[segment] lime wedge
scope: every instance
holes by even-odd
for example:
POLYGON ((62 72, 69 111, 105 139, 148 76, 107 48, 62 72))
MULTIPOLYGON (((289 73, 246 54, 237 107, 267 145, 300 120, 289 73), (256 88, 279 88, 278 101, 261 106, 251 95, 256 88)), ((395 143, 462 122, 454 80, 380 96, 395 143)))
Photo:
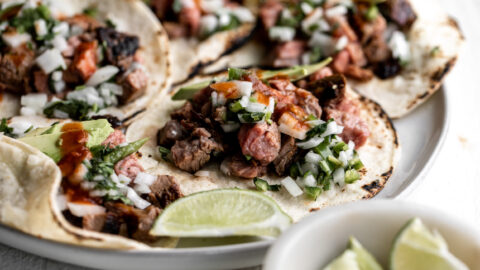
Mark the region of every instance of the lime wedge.
POLYGON ((361 270, 357 262, 357 255, 354 251, 350 250, 346 250, 344 253, 334 260, 328 265, 322 270, 361 270))
POLYGON ((353 237, 350 238, 349 248, 353 251, 355 252, 358 265, 360 270, 382 270, 382 268, 378 262, 376 260, 358 241, 358 240, 353 237))
POLYGON ((414 218, 407 223, 397 236, 394 241, 390 256, 390 265, 392 270, 422 270, 426 269, 445 270, 465 270, 469 268, 448 251, 447 243, 437 232, 431 233, 425 226, 420 219, 414 218))
POLYGON ((376 260, 354 237, 350 237, 349 247, 344 253, 329 264, 324 270, 382 270, 382 268, 376 260))
POLYGON ((281 210, 279 206, 269 197, 259 192, 255 191, 235 189, 220 189, 204 192, 196 193, 178 200, 168 206, 158 218, 150 232, 152 235, 165 236, 190 237, 214 237, 238 235, 251 236, 277 236, 288 227, 292 222, 291 218, 281 210))

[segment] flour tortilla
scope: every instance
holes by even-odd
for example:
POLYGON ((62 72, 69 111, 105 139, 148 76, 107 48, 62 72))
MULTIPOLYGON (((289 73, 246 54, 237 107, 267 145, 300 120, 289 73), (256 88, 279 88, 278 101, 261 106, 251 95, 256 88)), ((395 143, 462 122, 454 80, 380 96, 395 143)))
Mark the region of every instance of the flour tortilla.
MULTIPOLYGON (((72 16, 83 12, 83 10, 89 7, 96 7, 98 11, 97 17, 112 20, 116 25, 118 31, 125 32, 139 37, 140 41, 140 48, 145 66, 149 75, 149 82, 145 94, 132 102, 116 108, 111 108, 107 109, 108 113, 120 116, 119 118, 127 117, 145 109, 153 98, 154 98, 164 89, 169 88, 171 84, 172 72, 168 37, 166 32, 148 7, 144 5, 142 1, 122 0, 104 0, 100 1, 94 0, 49 0, 51 11, 54 16, 64 15, 65 16, 72 16)), ((1 117, 10 117, 15 115, 19 115, 19 98, 13 99, 11 95, 4 95, 4 99, 0 103, 1 117)))
POLYGON ((239 46, 248 39, 256 25, 251 23, 247 23, 235 29, 219 32, 209 37, 205 40, 199 40, 196 38, 179 38, 170 40, 171 44, 171 49, 173 68, 173 82, 178 83, 187 79, 189 75, 195 73, 197 69, 208 64, 215 61, 223 55, 228 53, 232 50, 239 46))
MULTIPOLYGON (((57 195, 62 178, 60 170, 53 160, 36 149, 15 139, 0 135, 0 222, 6 225, 40 238, 88 247, 112 249, 152 249, 152 247, 142 243, 119 236, 83 230, 73 226, 65 219, 58 206, 57 195)), ((166 247, 173 247, 176 243, 176 239, 170 238, 162 238, 155 244, 155 248, 166 247)))
MULTIPOLYGON (((365 145, 358 150, 359 155, 366 168, 361 179, 353 184, 341 188, 335 187, 324 193, 315 201, 308 200, 303 195, 294 199, 284 188, 279 192, 265 192, 278 202, 282 209, 297 221, 311 212, 325 207, 362 199, 367 199, 376 195, 384 186, 390 177, 397 162, 399 150, 399 145, 396 132, 389 118, 379 105, 359 95, 350 89, 348 89, 347 95, 360 105, 362 119, 367 121, 371 134, 365 145)), ((143 116, 129 127, 126 134, 128 141, 148 137, 151 139, 140 150, 142 157, 140 161, 144 167, 156 174, 167 174, 175 176, 182 193, 186 195, 201 191, 223 188, 231 188, 236 187, 246 189, 255 189, 253 181, 232 177, 225 176, 219 169, 219 163, 212 163, 202 170, 209 172, 209 177, 198 177, 176 168, 173 164, 163 161, 157 149, 156 138, 157 131, 164 126, 166 122, 170 120, 170 113, 181 106, 185 101, 172 101, 171 97, 178 88, 166 96, 157 100, 143 116)), ((270 184, 279 184, 280 179, 276 177, 261 177, 268 180, 270 184)), ((186 84, 209 79, 209 77, 197 77, 186 84)))
MULTIPOLYGON (((399 75, 387 80, 376 78, 364 83, 349 79, 349 84, 361 94, 379 103, 385 110, 391 118, 399 118, 407 114, 425 101, 439 89, 447 74, 451 71, 455 64, 464 42, 464 38, 455 20, 448 16, 438 5, 436 1, 430 0, 409 0, 419 17, 407 34, 407 38, 410 42, 410 48, 412 59, 408 66, 399 75), (438 48, 438 53, 433 57, 431 53, 434 48, 438 48)), ((234 67, 263 66, 268 65, 265 56, 270 50, 257 40, 253 40, 231 55, 224 56, 203 71, 209 73, 224 69, 226 67, 234 67)))

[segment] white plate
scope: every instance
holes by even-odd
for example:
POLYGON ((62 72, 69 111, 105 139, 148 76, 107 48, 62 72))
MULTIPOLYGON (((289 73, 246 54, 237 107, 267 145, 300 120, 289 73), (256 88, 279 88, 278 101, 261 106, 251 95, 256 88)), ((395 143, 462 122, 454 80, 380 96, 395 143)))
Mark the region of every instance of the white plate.
POLYGON ((438 230, 448 243, 450 252, 466 264, 472 269, 477 269, 480 264, 480 235, 478 230, 470 224, 466 224, 440 211, 410 203, 398 201, 376 200, 349 204, 321 211, 308 217, 288 230, 270 249, 264 262, 264 270, 288 270, 292 269, 313 270, 321 269, 345 250, 350 236, 356 237, 366 249, 370 251, 385 268, 387 266, 391 246, 397 234, 409 219, 419 216, 429 229, 438 230))
MULTIPOLYGON (((0 225, 0 241, 11 246, 34 254, 69 263, 98 268, 119 269, 220 269, 248 267, 260 264, 269 246, 273 242, 265 240, 238 244, 233 244, 218 246, 219 241, 207 244, 217 246, 207 247, 194 247, 203 246, 207 243, 203 240, 195 241, 184 241, 182 245, 191 247, 157 252, 124 252, 89 249, 52 242, 32 237, 0 225)), ((437 93, 427 102, 403 119, 393 121, 399 134, 399 139, 402 146, 402 155, 396 170, 383 191, 378 194, 376 198, 389 199, 394 198, 414 188, 416 182, 421 180, 433 161, 443 142, 447 127, 447 101, 444 90, 437 93)))

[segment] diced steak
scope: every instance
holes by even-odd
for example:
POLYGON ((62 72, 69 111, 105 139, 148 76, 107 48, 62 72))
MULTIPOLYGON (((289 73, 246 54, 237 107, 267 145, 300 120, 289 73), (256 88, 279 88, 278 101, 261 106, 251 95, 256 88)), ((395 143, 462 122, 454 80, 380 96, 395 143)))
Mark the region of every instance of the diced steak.
POLYGON ((352 101, 346 98, 339 103, 325 108, 325 119, 333 118, 338 124, 345 128, 340 136, 345 142, 354 141, 356 148, 357 148, 365 144, 370 134, 369 130, 368 125, 359 115, 359 111, 357 105, 352 101))
POLYGON ((138 222, 136 228, 135 232, 132 234, 132 238, 144 242, 152 242, 157 238, 149 233, 156 219, 161 211, 156 206, 150 206, 140 212, 138 208, 133 210, 136 212, 138 222))
POLYGON ((401 65, 398 59, 394 59, 393 56, 385 61, 378 63, 374 66, 374 72, 379 78, 383 79, 387 79, 392 77, 400 73, 402 69, 401 65))
POLYGON ((49 86, 49 79, 47 74, 46 74, 41 70, 36 70, 33 72, 34 82, 34 86, 37 92, 49 94, 47 93, 50 93, 49 86))
POLYGON ((65 21, 71 25, 74 25, 79 27, 85 31, 90 31, 102 26, 103 26, 103 24, 94 18, 90 16, 83 14, 76 14, 76 15, 66 18, 65 21))
POLYGON ((171 114, 172 119, 183 120, 188 120, 192 119, 194 112, 192 103, 189 101, 188 101, 181 107, 177 109, 173 112, 171 114))
POLYGON ((194 36, 198 34, 200 26, 201 12, 200 8, 196 5, 186 7, 184 6, 181 10, 179 14, 179 20, 180 24, 187 26, 189 30, 190 35, 194 36))
POLYGON ((380 9, 384 15, 404 29, 408 29, 414 23, 417 18, 417 16, 413 8, 408 0, 388 0, 380 5, 380 9))
POLYGON ((275 25, 278 18, 280 14, 283 9, 283 6, 279 1, 275 0, 267 0, 261 7, 259 13, 260 18, 266 30, 267 30, 275 25))
POLYGON ((104 142, 102 142, 102 145, 107 146, 108 146, 111 148, 113 148, 117 146, 126 142, 126 138, 122 131, 117 129, 110 134, 104 142))
POLYGON ((238 139, 243 155, 252 157, 263 165, 266 165, 274 160, 278 155, 280 149, 281 143, 280 133, 276 123, 269 124, 265 123, 257 123, 253 125, 242 125, 238 134, 238 139))
POLYGON ((308 115, 312 115, 318 118, 320 118, 322 114, 322 109, 319 103, 319 100, 310 92, 299 88, 295 91, 296 97, 296 102, 308 115))
POLYGON ((344 72, 345 75, 351 78, 361 81, 368 81, 372 79, 374 75, 372 71, 368 69, 365 69, 355 65, 348 65, 345 71, 344 72))
POLYGON ((0 91, 7 91, 20 94, 22 94, 29 91, 29 74, 32 67, 34 63, 34 58, 35 56, 33 51, 27 48, 27 46, 20 46, 13 49, 9 52, 1 56, 0 63, 0 91))
POLYGON ((273 65, 276 67, 280 67, 291 66, 296 65, 300 63, 300 59, 302 55, 306 49, 306 42, 298 40, 293 40, 276 45, 274 52, 274 57, 275 59, 273 65))
POLYGON ((359 40, 355 32, 351 27, 347 19, 341 16, 336 16, 328 19, 330 25, 335 25, 336 27, 333 31, 333 37, 339 38, 343 36, 347 37, 349 41, 355 41, 359 40))
POLYGON ((255 177, 259 177, 267 173, 267 167, 252 162, 252 161, 248 162, 240 155, 236 155, 227 158, 221 163, 220 168, 223 173, 228 176, 234 176, 249 179, 251 179, 255 177))
POLYGON ((297 147, 294 138, 290 136, 286 135, 282 135, 282 145, 278 156, 273 162, 274 167, 276 172, 279 176, 283 176, 284 175, 286 171, 294 161, 294 158, 297 152, 297 147))
POLYGON ((317 97, 319 101, 322 106, 326 106, 335 105, 341 102, 345 98, 346 84, 346 78, 342 75, 337 74, 337 75, 328 76, 320 80, 310 82, 305 88, 310 91, 317 97))
POLYGON ((351 63, 357 66, 362 67, 366 65, 367 64, 367 60, 363 51, 362 48, 358 42, 351 42, 345 48, 349 54, 351 63))
POLYGON ((106 219, 106 215, 107 214, 104 213, 100 214, 90 214, 83 217, 82 222, 82 228, 87 230, 101 232, 105 224, 106 219))
POLYGON ((126 75, 120 78, 119 81, 123 88, 122 96, 120 96, 120 101, 123 105, 129 103, 138 98, 144 94, 147 88, 149 80, 147 73, 141 68, 137 68, 126 75))
POLYGON ((181 169, 192 173, 197 171, 205 165, 209 161, 212 154, 223 151, 222 145, 218 143, 211 138, 202 136, 199 138, 193 138, 195 139, 177 141, 171 149, 172 157, 173 161, 176 166, 181 169))
POLYGON ((147 196, 147 200, 155 206, 161 209, 165 208, 167 206, 171 203, 179 198, 183 197, 183 196, 178 185, 175 181, 174 177, 166 175, 160 175, 150 187, 151 192, 147 196))
POLYGON ((392 53, 388 45, 382 36, 376 36, 368 41, 363 47, 363 51, 366 57, 370 63, 377 63, 387 61, 392 55, 392 53))
POLYGON ((97 67, 97 44, 96 40, 91 42, 83 42, 76 48, 73 62, 72 63, 69 68, 71 71, 75 73, 85 81, 87 81, 90 77, 96 71, 97 67))
POLYGON ((350 57, 348 51, 346 50, 342 50, 336 55, 335 55, 332 63, 332 67, 335 72, 340 73, 344 73, 348 66, 350 61, 350 57))
POLYGON ((109 27, 101 27, 96 29, 96 32, 100 43, 105 45, 105 56, 107 63, 117 66, 123 71, 125 71, 129 69, 133 61, 133 57, 139 48, 139 38, 136 36, 123 33, 117 31, 113 28, 109 27))
POLYGON ((332 75, 333 75, 333 71, 329 67, 325 67, 321 69, 310 75, 309 78, 310 81, 316 81, 332 75))
POLYGON ((182 126, 178 120, 170 120, 163 128, 158 131, 157 136, 157 144, 166 147, 171 147, 176 141, 184 139, 185 135, 187 134, 187 130, 182 126))
POLYGON ((136 154, 131 154, 125 158, 115 164, 114 169, 116 174, 118 175, 122 174, 126 176, 131 179, 135 179, 138 173, 143 171, 144 170, 137 157, 136 154))

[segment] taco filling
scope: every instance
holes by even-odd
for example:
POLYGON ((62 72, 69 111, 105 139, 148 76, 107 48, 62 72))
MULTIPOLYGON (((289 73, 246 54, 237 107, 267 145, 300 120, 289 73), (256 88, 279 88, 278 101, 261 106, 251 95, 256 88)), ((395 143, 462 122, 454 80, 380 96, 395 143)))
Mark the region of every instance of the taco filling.
POLYGON ((80 122, 56 123, 50 127, 34 129, 19 139, 21 141, 37 148, 52 158, 60 168, 63 177, 57 197, 57 201, 64 216, 72 225, 87 230, 119 235, 144 242, 152 242, 158 240, 148 233, 154 221, 162 209, 182 195, 173 177, 167 175, 155 176, 145 172, 138 159, 138 149, 148 140, 144 139, 127 144, 124 133, 118 129, 113 129, 105 119, 80 122))
POLYGON ((255 18, 251 11, 245 7, 241 6, 240 1, 220 0, 150 0, 147 1, 154 12, 161 21, 168 34, 169 37, 173 39, 183 37, 189 37, 206 38, 218 32, 235 29, 245 23, 255 23, 255 18))
POLYGON ((330 66, 321 72, 326 73, 336 72, 344 74, 350 78, 362 81, 368 81, 375 76, 385 79, 398 75, 411 59, 409 42, 406 35, 417 17, 411 5, 408 0, 396 0, 376 1, 372 0, 336 1, 332 0, 310 1, 288 1, 268 0, 261 6, 260 17, 263 25, 268 34, 268 38, 274 48, 272 55, 272 64, 276 67, 281 67, 313 63, 330 56, 334 58, 330 66))
POLYGON ((1 21, 0 30, 1 39, 0 46, 1 57, 0 66, 0 89, 21 96, 21 115, 44 115, 50 118, 69 118, 77 120, 85 120, 96 114, 105 114, 104 109, 130 103, 145 93, 149 80, 146 69, 142 64, 139 37, 117 31, 114 21, 97 19, 95 7, 87 9, 82 13, 69 17, 53 13, 48 6, 36 1, 23 2, 11 1, 2 4, 0 14, 1 21))
MULTIPOLYGON (((342 186, 360 179, 363 165, 355 149, 362 147, 366 142, 370 134, 367 123, 361 119, 357 103, 349 99, 346 93, 346 81, 342 75, 329 76, 319 79, 316 75, 293 83, 287 75, 280 72, 273 73, 269 71, 229 69, 228 80, 212 82, 198 92, 180 108, 171 113, 171 119, 159 131, 157 137, 159 148, 164 158, 180 169, 192 173, 199 171, 211 160, 221 161, 220 170, 226 175, 249 179, 255 178, 257 188, 265 190, 265 181, 257 178, 270 173, 285 178, 282 182, 289 191, 291 187, 299 185, 305 188, 306 193, 319 194, 320 189, 328 190, 332 183, 342 186)), ((179 91, 176 96, 181 96, 195 88, 187 86, 179 91)), ((295 197, 296 192, 290 192, 295 197)))

